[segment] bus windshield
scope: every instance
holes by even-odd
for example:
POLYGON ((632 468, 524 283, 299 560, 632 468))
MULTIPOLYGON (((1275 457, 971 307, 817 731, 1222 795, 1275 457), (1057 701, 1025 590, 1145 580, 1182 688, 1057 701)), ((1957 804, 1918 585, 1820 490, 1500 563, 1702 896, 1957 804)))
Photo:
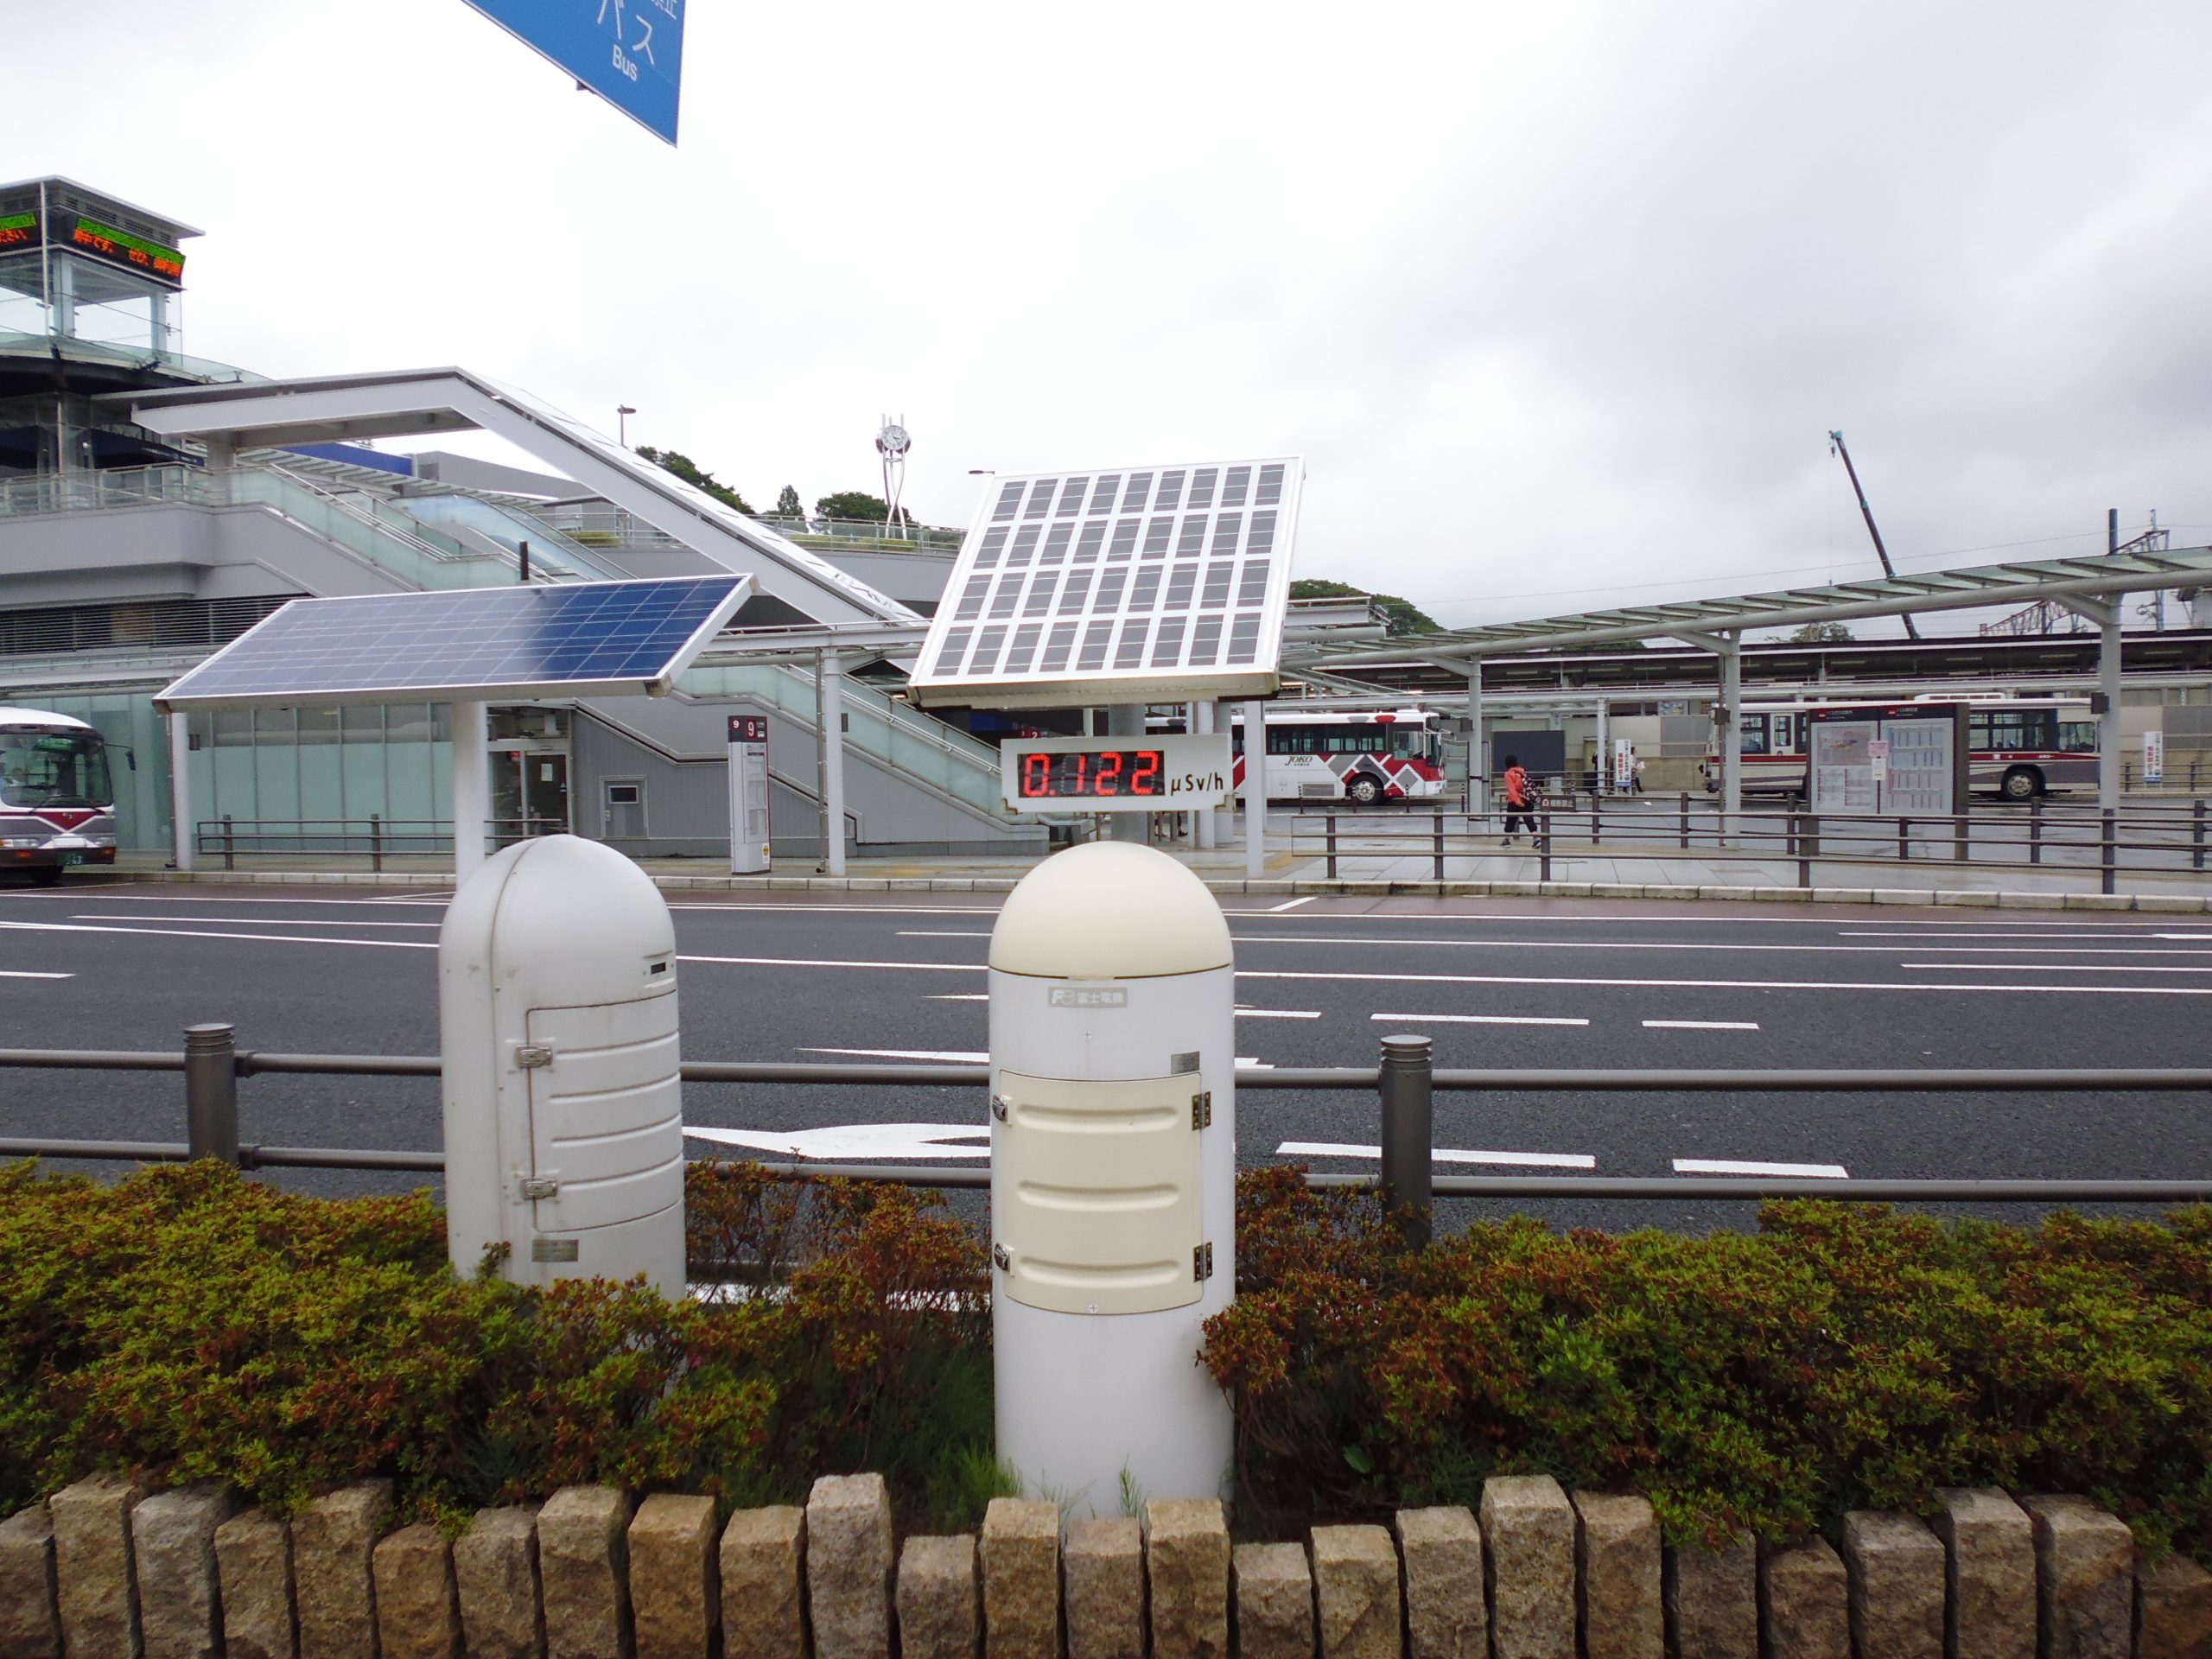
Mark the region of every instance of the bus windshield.
POLYGON ((114 804, 111 776, 102 738, 92 732, 0 732, 0 804, 19 807, 106 807, 114 804))

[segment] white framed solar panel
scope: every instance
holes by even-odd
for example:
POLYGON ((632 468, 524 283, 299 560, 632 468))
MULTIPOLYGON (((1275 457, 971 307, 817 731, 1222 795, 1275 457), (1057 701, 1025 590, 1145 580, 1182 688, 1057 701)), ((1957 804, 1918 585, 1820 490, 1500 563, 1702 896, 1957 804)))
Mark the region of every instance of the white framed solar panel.
POLYGON ((1036 707, 1090 702, 1132 703, 1271 695, 1278 687, 1281 643, 1303 465, 1298 456, 1004 476, 991 480, 958 556, 909 683, 917 703, 1036 707))

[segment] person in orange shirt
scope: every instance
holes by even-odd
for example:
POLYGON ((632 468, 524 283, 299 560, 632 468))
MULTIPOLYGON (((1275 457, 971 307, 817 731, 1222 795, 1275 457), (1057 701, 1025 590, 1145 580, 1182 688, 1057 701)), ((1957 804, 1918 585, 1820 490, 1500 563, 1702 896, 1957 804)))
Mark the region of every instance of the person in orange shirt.
POLYGON ((1506 805, 1504 829, 1504 844, 1514 844, 1516 824, 1524 826, 1532 837, 1536 834, 1536 824, 1533 811, 1529 774, 1514 754, 1505 756, 1505 769, 1503 779, 1506 805))

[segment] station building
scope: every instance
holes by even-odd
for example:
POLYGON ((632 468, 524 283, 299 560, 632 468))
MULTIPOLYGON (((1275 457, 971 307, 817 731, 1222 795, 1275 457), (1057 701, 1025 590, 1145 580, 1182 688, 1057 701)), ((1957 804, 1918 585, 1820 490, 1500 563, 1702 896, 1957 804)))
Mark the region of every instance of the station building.
MULTIPOLYGON (((230 835, 241 850, 359 850, 373 831, 390 851, 436 849, 449 832, 452 733, 440 705, 194 713, 167 729, 151 699, 181 673, 293 598, 747 570, 762 588, 666 700, 559 701, 494 708, 489 731, 494 817, 503 838, 566 828, 639 855, 719 857, 729 846, 725 726, 732 713, 769 718, 772 831, 778 855, 1042 852, 1055 829, 1004 810, 995 739, 1014 732, 1082 728, 1085 711, 919 710, 901 695, 904 674, 958 550, 956 534, 747 518, 709 503, 652 465, 518 390, 464 368, 277 380, 184 352, 183 303, 193 226, 58 176, 0 187, 0 700, 87 719, 128 759, 118 770, 119 843, 144 852, 174 846, 172 765, 181 762, 200 844, 230 835), (468 428, 494 431, 532 460, 505 466, 419 444, 468 428)), ((1568 772, 1593 767, 1609 736, 1637 741, 1654 789, 1692 788, 1712 737, 1713 659, 1653 625, 1654 648, 1544 644, 1479 656, 1483 736, 1515 736, 1568 772)), ((2093 690, 2099 682, 2095 635, 2004 633, 1905 642, 1742 643, 1743 696, 1901 696, 1928 690, 2093 690)), ((2162 730, 2173 761, 2212 761, 2212 606, 2201 587, 2175 595, 2176 627, 2126 637, 2124 731, 2162 730)), ((1294 690, 1466 708, 1466 662, 1377 648, 1294 690)), ((1293 605, 1289 664, 1380 637, 1379 618, 1361 603, 1293 605)), ((1475 742, 1463 720, 1450 770, 1463 780, 1475 742)))

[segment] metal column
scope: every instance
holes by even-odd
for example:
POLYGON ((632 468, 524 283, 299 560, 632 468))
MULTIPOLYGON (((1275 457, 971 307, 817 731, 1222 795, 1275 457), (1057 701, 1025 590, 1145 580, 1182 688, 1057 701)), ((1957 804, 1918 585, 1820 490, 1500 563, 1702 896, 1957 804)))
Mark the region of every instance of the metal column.
POLYGON ((190 785, 189 753, 189 715, 179 709, 167 715, 170 757, 174 865, 180 871, 190 871, 194 867, 195 837, 190 785))
POLYGON ((1471 813, 1486 814, 1489 809, 1489 776, 1491 759, 1484 732, 1483 664, 1478 658, 1468 666, 1469 745, 1467 808, 1471 813))
MULTIPOLYGON (((1193 848, 1198 850, 1211 850, 1217 843, 1215 813, 1211 809, 1203 808, 1193 813, 1194 824, 1193 848)), ((1210 734, 1213 729, 1213 702, 1209 700, 1199 700, 1190 704, 1191 716, 1188 728, 1193 734, 1210 734)))
POLYGON ((452 733, 452 804, 456 885, 465 881, 483 864, 490 793, 487 708, 482 701, 457 701, 450 706, 452 733))
POLYGON ((1611 790, 1611 766, 1609 735, 1609 700, 1602 698, 1596 704, 1596 760, 1592 785, 1594 793, 1602 794, 1611 790))
POLYGON ((1244 702, 1244 779, 1245 837, 1248 879, 1260 879, 1265 875, 1266 775, 1268 747, 1265 702, 1254 700, 1244 702))
POLYGON ((2106 713, 2100 724, 2099 805, 2106 810, 2116 810, 2120 807, 2123 767, 2122 675, 2122 615, 2126 595, 2113 595, 2100 619, 2099 677, 2106 713))
POLYGON ((846 873, 845 795, 843 763, 842 653, 833 650, 822 653, 818 714, 823 739, 822 799, 825 822, 825 866, 828 875, 842 878, 846 873))
POLYGON ((1741 747, 1741 635, 1735 630, 1712 633, 1677 631, 1675 637, 1715 653, 1719 660, 1719 698, 1714 708, 1715 734, 1722 765, 1721 813, 1721 840, 1732 845, 1737 835, 1742 803, 1741 747))

